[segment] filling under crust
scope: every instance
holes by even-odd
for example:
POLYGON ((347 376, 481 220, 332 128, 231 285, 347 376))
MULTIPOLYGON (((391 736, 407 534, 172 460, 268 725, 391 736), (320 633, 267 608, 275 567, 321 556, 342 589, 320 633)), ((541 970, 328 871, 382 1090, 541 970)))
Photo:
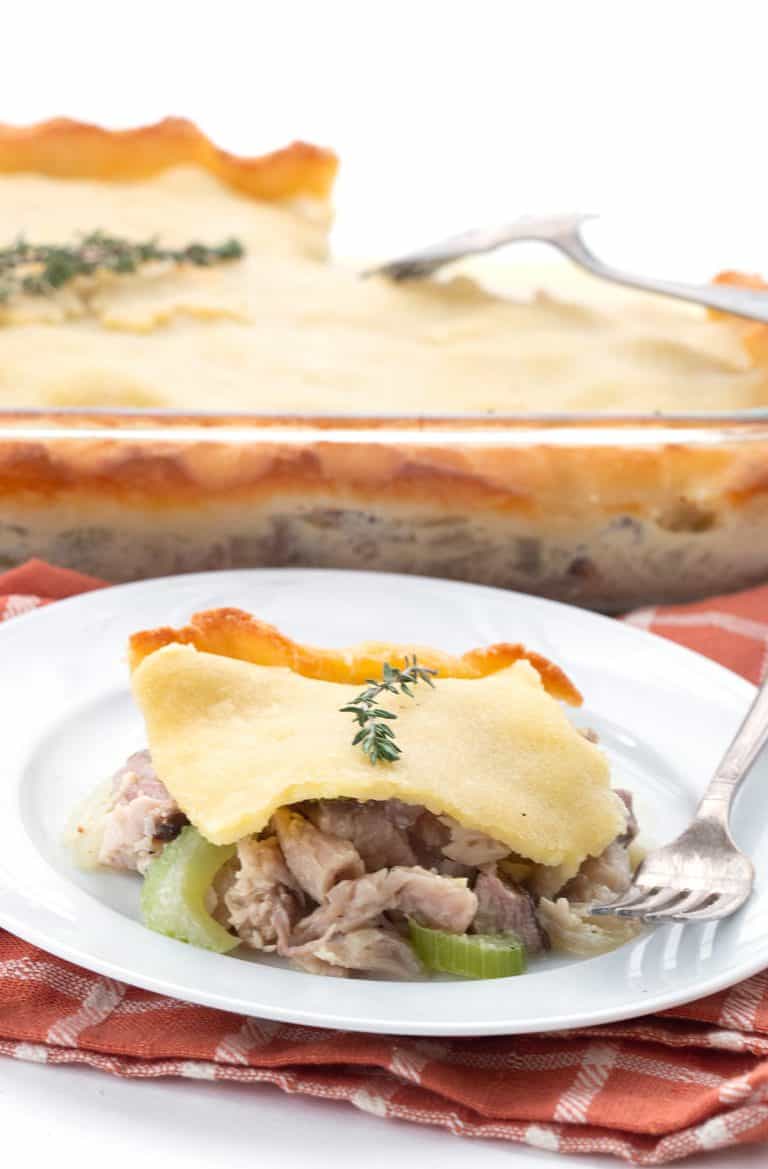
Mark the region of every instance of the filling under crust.
MULTIPOLYGON (((408 940, 407 919, 455 934, 516 932, 531 956, 553 947, 584 955, 614 948, 636 932, 636 924, 617 918, 590 918, 586 906, 595 902, 607 903, 628 887, 632 872, 631 846, 638 830, 630 793, 618 790, 627 812, 625 830, 599 856, 586 859, 576 875, 565 882, 559 868, 532 863, 484 833, 464 828, 453 819, 398 800, 317 799, 278 809, 263 832, 239 840, 235 857, 218 872, 208 893, 208 908, 217 921, 253 950, 276 953, 304 971, 338 976, 363 975, 396 978, 417 978, 424 972, 408 940)), ((148 750, 135 752, 113 778, 111 794, 99 830, 98 862, 108 867, 142 873, 189 821, 155 773, 148 750)))

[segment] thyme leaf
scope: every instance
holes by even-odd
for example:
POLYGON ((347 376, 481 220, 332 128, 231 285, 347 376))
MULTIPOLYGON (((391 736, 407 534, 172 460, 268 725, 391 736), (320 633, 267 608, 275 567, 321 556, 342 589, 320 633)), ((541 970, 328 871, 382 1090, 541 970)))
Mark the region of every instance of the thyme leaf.
POLYGON ((394 730, 388 723, 398 717, 395 713, 377 705, 378 697, 385 692, 413 697, 412 687, 422 681, 433 687, 432 678, 438 671, 419 665, 415 654, 412 658, 406 657, 404 670, 394 667, 389 663, 383 663, 382 680, 367 679, 367 689, 363 690, 352 703, 340 708, 340 712, 352 714, 358 729, 353 739, 353 746, 360 746, 373 766, 380 761, 393 762, 401 755, 402 750, 396 742, 394 730))
POLYGON ((164 248, 155 239, 137 242, 95 231, 83 236, 77 243, 70 245, 31 244, 21 237, 11 246, 0 249, 0 303, 5 303, 15 295, 49 296, 75 277, 91 275, 98 271, 106 271, 121 275, 135 273, 144 263, 159 262, 205 267, 241 258, 245 251, 239 240, 232 238, 218 245, 207 245, 194 242, 180 249, 164 248))

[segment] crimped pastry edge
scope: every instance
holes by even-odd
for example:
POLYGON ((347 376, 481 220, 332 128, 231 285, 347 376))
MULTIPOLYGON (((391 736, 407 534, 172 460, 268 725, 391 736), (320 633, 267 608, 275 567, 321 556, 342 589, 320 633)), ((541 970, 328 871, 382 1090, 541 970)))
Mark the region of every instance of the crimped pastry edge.
POLYGON ((422 645, 406 646, 372 641, 341 649, 324 649, 295 642, 275 627, 238 608, 224 607, 194 614, 187 625, 180 628, 164 627, 137 632, 129 639, 129 662, 132 671, 150 654, 170 644, 192 645, 199 651, 235 658, 259 665, 288 668, 307 677, 341 683, 364 684, 385 661, 402 668, 407 656, 416 655, 420 664, 437 670, 443 677, 480 678, 497 672, 521 660, 527 660, 537 671, 548 694, 575 706, 582 705, 582 696, 561 668, 545 657, 518 644, 504 642, 471 650, 459 657, 422 645))
POLYGON ((23 127, 0 123, 0 173, 33 172, 56 178, 128 181, 151 177, 175 166, 197 164, 235 190, 257 199, 274 201, 306 196, 327 201, 338 169, 338 159, 332 151, 299 141, 261 156, 243 157, 219 148, 192 122, 184 118, 168 117, 152 124, 121 131, 61 117, 23 127))

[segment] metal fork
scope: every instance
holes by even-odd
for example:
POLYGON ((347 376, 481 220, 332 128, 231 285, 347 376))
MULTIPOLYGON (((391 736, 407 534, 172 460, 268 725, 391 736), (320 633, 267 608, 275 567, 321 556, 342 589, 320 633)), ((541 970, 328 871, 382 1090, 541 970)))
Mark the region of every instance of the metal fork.
POLYGON ((621 271, 602 262, 588 249, 581 235, 582 224, 596 216, 581 214, 563 214, 545 217, 523 217, 506 226, 493 229, 477 229, 455 236, 369 270, 364 275, 384 275, 398 281, 427 277, 444 265, 471 255, 488 252, 512 242, 539 242, 552 245, 589 272, 608 281, 694 303, 757 321, 768 322, 768 293, 736 285, 712 285, 700 286, 644 277, 621 271))
POLYGON ((670 921, 691 922, 711 921, 729 916, 742 906, 752 892, 755 871, 751 862, 735 845, 729 831, 729 816, 733 797, 768 739, 768 683, 767 679, 761 686, 753 703, 703 795, 692 822, 679 837, 670 844, 651 852, 639 867, 627 892, 614 902, 592 906, 590 912, 594 914, 615 914, 658 922, 670 921))

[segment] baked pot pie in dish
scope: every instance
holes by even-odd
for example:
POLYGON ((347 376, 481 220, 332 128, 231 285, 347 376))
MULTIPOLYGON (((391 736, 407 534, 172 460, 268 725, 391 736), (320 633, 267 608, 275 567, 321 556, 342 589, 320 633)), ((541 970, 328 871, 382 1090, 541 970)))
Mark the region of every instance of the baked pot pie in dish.
POLYGON ((240 947, 284 957, 301 970, 325 975, 418 978, 432 972, 470 977, 498 977, 523 973, 526 963, 551 948, 583 956, 605 953, 637 934, 637 922, 589 915, 591 903, 611 901, 628 886, 637 856, 631 795, 611 788, 608 761, 593 736, 572 726, 561 703, 579 705, 582 697, 557 665, 517 644, 498 644, 456 657, 428 648, 369 643, 341 651, 300 645, 239 609, 218 609, 197 614, 183 629, 162 628, 133 635, 129 652, 134 697, 145 720, 148 748, 134 753, 74 821, 73 845, 79 862, 141 873, 142 908, 145 925, 178 940, 224 953, 240 947))
POLYGON ((114 580, 220 567, 288 564, 416 572, 502 585, 610 610, 646 601, 683 599, 753 582, 768 571, 767 447, 768 351, 765 327, 712 316, 643 294, 615 295, 592 283, 499 291, 470 267, 446 278, 399 285, 329 260, 327 243, 335 156, 302 143, 257 159, 238 158, 217 148, 189 123, 173 119, 137 131, 110 131, 61 119, 22 130, 0 126, 0 209, 8 234, 0 253, 0 565, 40 556, 114 580))

